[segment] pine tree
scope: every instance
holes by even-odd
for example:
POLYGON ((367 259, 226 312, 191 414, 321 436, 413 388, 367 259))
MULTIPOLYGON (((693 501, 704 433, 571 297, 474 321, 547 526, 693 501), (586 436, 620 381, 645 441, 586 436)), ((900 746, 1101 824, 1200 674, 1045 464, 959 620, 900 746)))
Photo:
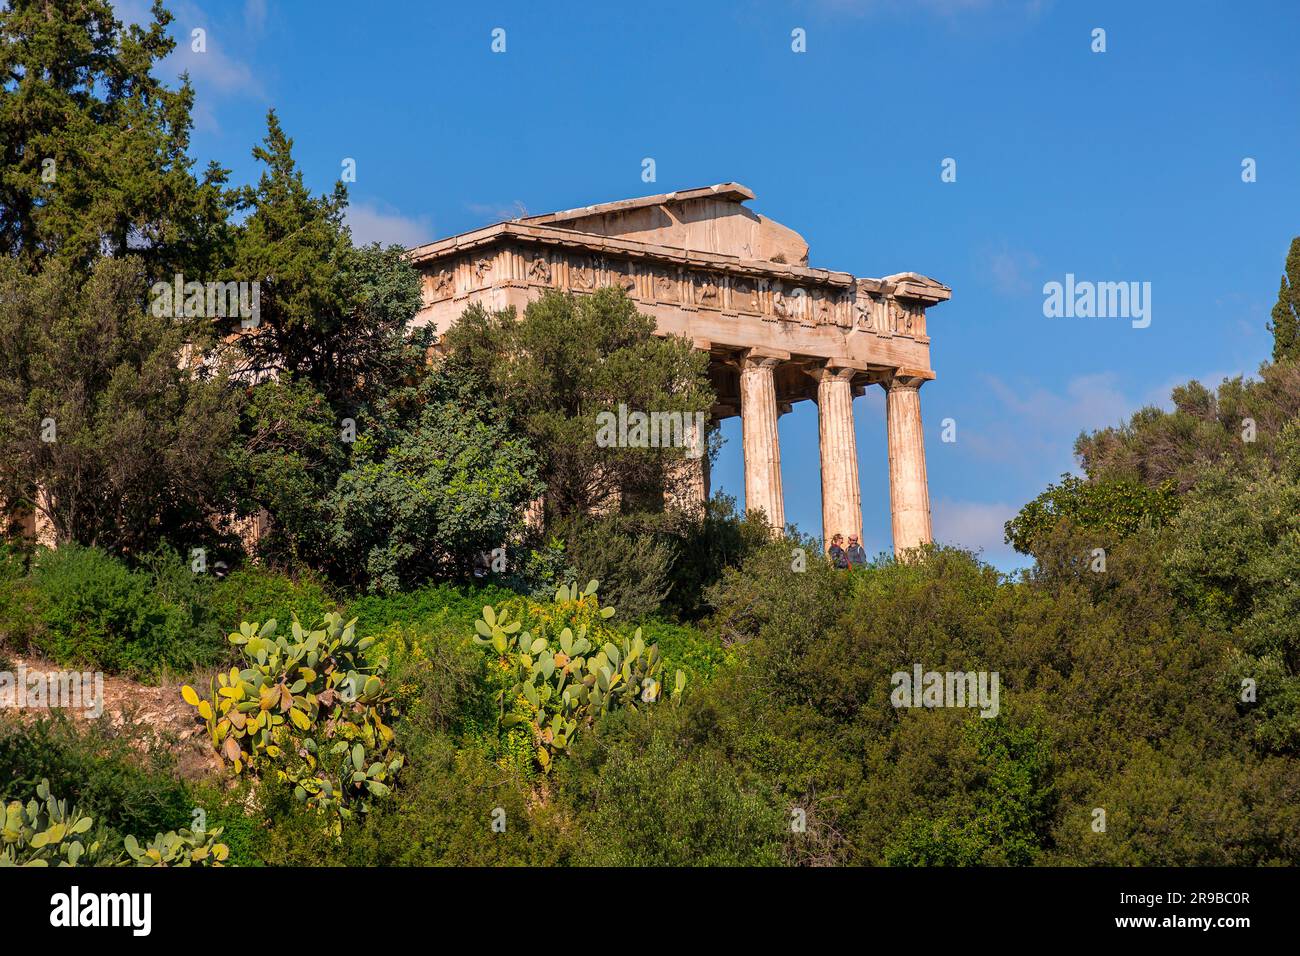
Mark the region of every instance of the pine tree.
POLYGON ((1292 240, 1285 264, 1285 272, 1281 279, 1278 300, 1272 311, 1272 320, 1268 327, 1274 336, 1273 361, 1278 362, 1288 359, 1300 358, 1300 236, 1292 240))
POLYGON ((424 365, 430 332, 408 327, 421 303, 420 278, 398 247, 355 249, 343 216, 347 205, 347 188, 339 181, 328 195, 312 196, 293 157, 293 141, 285 133, 274 111, 268 112, 266 138, 252 153, 265 167, 256 186, 245 187, 237 193, 237 207, 248 214, 234 241, 233 279, 259 282, 261 304, 258 330, 239 339, 238 348, 248 356, 248 370, 259 375, 272 371, 305 381, 325 397, 340 416, 352 416, 424 365))
POLYGON ((173 90, 154 76, 156 66, 175 47, 166 30, 173 17, 155 0, 149 27, 121 24, 108 0, 11 0, 0 9, 0 221, 0 255, 23 257, 31 266, 53 255, 88 269, 101 255, 139 255, 151 276, 204 265, 205 251, 228 210, 224 201, 225 170, 210 166, 201 184, 195 179, 188 153, 193 93, 187 77, 173 90))

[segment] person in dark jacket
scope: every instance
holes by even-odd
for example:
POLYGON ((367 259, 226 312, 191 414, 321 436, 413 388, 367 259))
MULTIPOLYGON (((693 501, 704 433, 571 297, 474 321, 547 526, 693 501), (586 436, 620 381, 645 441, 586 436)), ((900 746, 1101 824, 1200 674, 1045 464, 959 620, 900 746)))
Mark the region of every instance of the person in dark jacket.
POLYGON ((835 568, 840 569, 848 569, 848 559, 843 547, 843 536, 840 534, 834 534, 828 552, 835 568))
POLYGON ((865 552, 859 542, 857 535, 849 535, 849 544, 846 553, 847 560, 849 564, 856 567, 865 566, 866 562, 865 552))

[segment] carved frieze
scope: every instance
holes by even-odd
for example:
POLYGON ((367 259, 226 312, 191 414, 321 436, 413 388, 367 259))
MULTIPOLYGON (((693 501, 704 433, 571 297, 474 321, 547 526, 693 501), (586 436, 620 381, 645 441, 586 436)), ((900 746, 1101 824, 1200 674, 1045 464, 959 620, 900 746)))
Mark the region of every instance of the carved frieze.
POLYGON ((606 264, 609 285, 621 289, 631 297, 638 297, 635 267, 633 263, 623 260, 608 260, 606 264))
POLYGON ((891 331, 897 334, 914 335, 920 333, 920 307, 912 303, 890 298, 889 302, 891 331))
POLYGON ((772 315, 778 319, 794 321, 803 321, 808 314, 807 292, 803 288, 786 286, 780 279, 772 283, 771 292, 771 307, 772 315))
POLYGON ((847 321, 842 321, 843 310, 839 308, 838 295, 825 289, 816 294, 814 300, 814 308, 815 324, 820 325, 845 325, 847 321))
POLYGON ((762 310, 759 286, 758 281, 748 276, 735 276, 731 282, 731 307, 737 311, 755 314, 759 314, 762 310))
POLYGON ((877 316, 879 309, 879 304, 875 298, 863 292, 859 291, 853 302, 853 315, 854 327, 859 331, 877 331, 877 316))
POLYGON ((657 268, 653 271, 654 295, 657 302, 680 303, 679 277, 676 270, 672 270, 665 268, 657 268))
POLYGON ((581 255, 570 258, 568 267, 569 275, 569 283, 571 290, 578 292, 593 292, 597 286, 597 274, 595 266, 590 256, 581 255))
POLYGON ((696 305, 705 308, 720 309, 722 305, 721 287, 717 276, 712 273, 705 272, 694 275, 694 300, 696 305))
POLYGON ((433 300, 440 300, 452 297, 455 293, 455 276, 453 263, 439 269, 431 275, 431 291, 433 300))
POLYGON ((888 290, 878 290, 870 283, 844 287, 809 276, 732 271, 703 264, 685 266, 648 258, 642 261, 586 250, 519 244, 500 251, 479 250, 430 265, 425 282, 427 302, 441 302, 495 286, 525 285, 556 287, 586 294, 610 285, 645 303, 758 316, 770 322, 870 332, 875 335, 925 338, 924 303, 910 298, 897 298, 888 290))
POLYGON ((540 251, 534 251, 529 261, 527 271, 527 278, 531 282, 549 285, 552 280, 552 266, 546 254, 540 251))

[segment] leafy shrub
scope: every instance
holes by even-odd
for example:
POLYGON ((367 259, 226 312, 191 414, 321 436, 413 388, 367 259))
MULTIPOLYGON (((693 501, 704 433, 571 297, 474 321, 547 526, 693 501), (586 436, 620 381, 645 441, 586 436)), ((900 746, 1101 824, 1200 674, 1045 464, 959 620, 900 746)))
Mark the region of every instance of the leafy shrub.
POLYGON ((389 685, 402 715, 402 728, 408 733, 417 730, 429 733, 449 732, 460 727, 467 711, 476 711, 480 717, 487 711, 490 700, 479 679, 481 672, 481 656, 466 637, 465 630, 453 635, 440 631, 426 631, 410 624, 399 623, 380 630, 375 636, 376 642, 371 651, 371 659, 382 663, 389 676, 389 685))
POLYGON ((1257 691, 1247 706, 1254 724, 1252 737, 1260 751, 1300 754, 1300 609, 1300 421, 1292 421, 1273 442, 1276 466, 1260 458, 1240 465, 1226 460, 1203 471, 1175 519, 1163 562, 1165 573, 1180 601, 1197 620, 1216 631, 1231 634, 1240 654, 1232 678, 1238 689, 1248 677, 1257 691))
POLYGON ((621 608, 628 619, 638 620, 658 610, 672 587, 670 572, 675 559, 674 548, 666 541, 651 533, 630 533, 621 527, 624 520, 620 515, 597 518, 585 518, 570 524, 565 552, 579 579, 600 580, 612 605, 621 608))
POLYGON ((1178 510, 1178 498, 1172 480, 1153 488, 1129 479, 1090 480, 1064 473, 1059 484, 1052 484, 1005 525, 1006 540, 1022 553, 1035 555, 1037 542, 1063 520, 1079 530, 1102 532, 1112 540, 1132 535, 1145 528, 1158 528, 1169 521, 1178 510))
POLYGON ((640 629, 647 644, 652 644, 658 647, 663 658, 665 668, 680 669, 685 672, 688 682, 699 684, 709 681, 732 657, 717 636, 690 625, 671 622, 656 616, 652 616, 641 620, 640 629))
POLYGON ((351 466, 340 477, 329 498, 329 544, 340 573, 351 582, 369 590, 393 592, 431 578, 460 576, 471 570, 477 556, 501 543, 517 522, 524 507, 544 489, 536 477, 535 455, 526 442, 489 416, 480 417, 461 404, 440 399, 435 387, 421 404, 416 420, 398 429, 396 421, 364 429, 353 446, 351 466))
POLYGON ((514 550, 515 555, 522 554, 522 558, 511 562, 505 573, 495 578, 501 585, 515 592, 540 599, 553 594, 558 585, 575 577, 576 573, 570 565, 563 541, 557 537, 533 533, 525 529, 520 542, 514 550))
MULTIPOLYGON (((263 865, 260 850, 268 820, 259 815, 259 798, 252 793, 252 781, 246 778, 240 781, 240 785, 228 786, 228 780, 215 778, 191 786, 194 806, 204 810, 204 822, 209 830, 220 828, 222 840, 230 850, 226 865, 234 867, 254 867, 263 865)), ((295 808, 303 808, 290 796, 289 800, 295 808)), ((320 814, 302 809, 318 820, 320 814)))
POLYGON ((650 730, 647 738, 640 735, 618 742, 602 754, 598 767, 576 783, 575 815, 583 822, 578 863, 601 866, 769 866, 781 863, 783 841, 789 829, 785 812, 771 800, 743 788, 734 765, 713 749, 695 750, 678 745, 664 732, 650 730))
POLYGON ((381 667, 368 665, 364 655, 374 639, 357 639, 354 620, 345 624, 338 614, 326 614, 320 628, 306 633, 296 619, 292 626, 292 641, 277 635, 275 619, 262 624, 244 622, 229 641, 241 650, 246 668, 218 674, 208 699, 201 699, 191 686, 182 687, 182 696, 205 720, 213 747, 238 775, 247 767, 255 775, 270 770, 278 780, 292 784, 295 797, 314 809, 336 813, 340 821, 370 810, 372 800, 389 796, 391 783, 404 761, 391 750, 395 732, 389 727, 391 698, 387 695, 381 667))
POLYGON ((40 595, 41 627, 31 636, 34 648, 62 665, 89 667, 144 678, 154 678, 167 668, 186 670, 213 662, 220 653, 210 630, 195 631, 195 609, 167 598, 156 590, 153 577, 145 571, 136 571, 98 549, 69 544, 52 551, 41 551, 35 562, 33 582, 40 595))
POLYGON ((213 619, 219 622, 254 620, 263 621, 271 619, 286 621, 296 616, 299 620, 318 621, 328 612, 337 611, 338 607, 317 578, 305 572, 296 576, 257 566, 249 566, 232 572, 214 586, 211 598, 211 612, 213 619))
POLYGON ((990 720, 971 718, 964 723, 960 747, 952 756, 953 762, 969 760, 971 787, 949 794, 948 800, 907 817, 883 851, 888 865, 944 865, 955 866, 1032 864, 1048 843, 1054 805, 1049 749, 1041 735, 1030 728, 1012 727, 1005 718, 990 720))
POLYGON ((218 579, 213 572, 211 557, 200 571, 192 564, 193 558, 185 556, 166 546, 161 546, 153 552, 140 558, 137 570, 148 576, 154 596, 161 602, 179 609, 184 628, 192 635, 195 642, 204 646, 205 656, 203 663, 216 663, 226 650, 225 636, 219 618, 213 613, 213 597, 218 579))
POLYGON ((735 499, 719 493, 708 500, 701 514, 675 512, 670 515, 675 557, 672 567, 672 585, 662 610, 685 620, 698 620, 709 610, 705 595, 727 570, 741 567, 748 558, 771 541, 771 532, 764 518, 756 514, 741 515, 737 513, 735 499))
POLYGON ((12 670, 7 653, 20 652, 26 648, 35 628, 39 626, 38 593, 32 585, 28 573, 26 553, 8 542, 0 543, 0 670, 12 670))
POLYGON ((600 580, 606 597, 630 620, 639 620, 652 614, 671 615, 686 620, 696 620, 705 613, 704 591, 718 580, 726 569, 739 567, 747 557, 772 540, 767 524, 756 516, 737 515, 734 499, 718 494, 697 511, 636 512, 574 518, 561 525, 568 561, 574 570, 569 578, 600 580))
POLYGON ((364 633, 375 634, 387 626, 400 624, 412 626, 417 631, 463 635, 472 628, 484 604, 496 604, 518 596, 515 592, 492 583, 469 585, 438 584, 392 594, 359 596, 348 603, 346 614, 357 621, 357 628, 364 633))
POLYGON ((557 800, 541 799, 527 777, 493 763, 488 754, 475 747, 459 747, 446 735, 435 734, 401 741, 410 758, 401 778, 401 799, 387 801, 350 826, 345 840, 336 840, 322 825, 318 816, 308 813, 291 798, 272 792, 267 799, 268 826, 258 832, 257 852, 268 865, 318 866, 556 866, 572 860, 579 824, 557 800))

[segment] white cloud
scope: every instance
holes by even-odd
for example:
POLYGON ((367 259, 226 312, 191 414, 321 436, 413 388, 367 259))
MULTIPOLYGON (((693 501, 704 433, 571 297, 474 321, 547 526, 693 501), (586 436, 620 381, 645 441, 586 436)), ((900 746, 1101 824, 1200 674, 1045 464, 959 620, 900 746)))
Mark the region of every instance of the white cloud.
POLYGON ((1095 429, 1117 424, 1138 407, 1117 386, 1117 375, 1113 371, 1074 376, 1066 384, 1063 394, 1041 387, 1025 390, 1012 388, 995 376, 985 376, 989 386, 1002 402, 1023 421, 1029 421, 1053 430, 1062 429, 1076 435, 1081 429, 1095 429))
POLYGON ((354 202, 349 203, 346 215, 347 225, 351 228, 354 244, 361 245, 376 242, 386 245, 394 243, 409 248, 432 241, 437 238, 428 217, 406 217, 391 207, 370 202, 354 202))
POLYGON ((954 545, 981 553, 983 559, 1005 570, 1028 563, 1004 542, 1004 526, 1019 510, 1017 506, 1002 502, 983 503, 940 498, 932 506, 934 536, 937 543, 954 545))
POLYGON ((114 4, 114 13, 118 20, 126 24, 134 24, 143 26, 151 21, 151 0, 117 0, 114 4))
POLYGON ((187 71, 197 89, 228 95, 250 95, 265 99, 265 93, 253 69, 235 53, 251 45, 256 35, 246 27, 235 29, 221 26, 195 4, 182 0, 174 5, 175 19, 172 26, 178 44, 159 67, 164 76, 187 71), (205 31, 205 50, 200 52, 193 50, 193 32, 197 28, 205 31))
POLYGON ((1040 264, 1038 257, 1031 252, 1011 249, 1004 246, 996 250, 987 250, 981 255, 982 265, 980 274, 986 277, 1000 294, 1009 297, 1027 295, 1034 287, 1031 277, 1040 264))
MULTIPOLYGON (((212 107, 214 99, 229 97, 249 97, 265 101, 267 94, 257 74, 245 57, 262 32, 265 20, 265 6, 262 0, 247 0, 242 26, 234 27, 225 25, 189 0, 176 0, 168 5, 174 16, 168 31, 176 42, 175 49, 155 67, 154 74, 171 85, 186 71, 198 95, 193 113, 196 129, 219 132, 219 125, 212 107), (204 29, 205 50, 201 53, 193 49, 194 29, 204 29)), ((152 22, 150 0, 117 0, 115 7, 117 17, 125 23, 145 26, 152 22)))
POLYGON ((1005 471, 1012 471, 1024 477, 1040 478, 1046 471, 1052 478, 1076 466, 1071 449, 1080 432, 1121 424, 1147 400, 1128 397, 1119 386, 1116 373, 1104 372, 1075 376, 1059 388, 1008 382, 994 375, 983 376, 992 405, 981 408, 978 415, 966 418, 966 424, 959 433, 959 443, 978 460, 994 462, 1005 471))

